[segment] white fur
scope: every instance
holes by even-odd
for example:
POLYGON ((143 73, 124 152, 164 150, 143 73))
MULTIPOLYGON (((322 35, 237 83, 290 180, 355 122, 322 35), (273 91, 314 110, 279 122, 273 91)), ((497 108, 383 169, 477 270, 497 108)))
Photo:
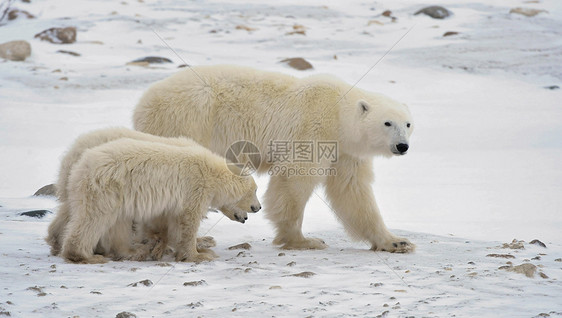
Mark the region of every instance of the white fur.
POLYGON ((272 141, 338 141, 339 155, 336 164, 325 161, 300 166, 311 167, 337 168, 337 176, 322 177, 296 176, 272 176, 265 197, 265 213, 277 228, 274 242, 290 249, 325 248, 325 243, 318 239, 304 237, 301 230, 304 208, 315 187, 322 183, 326 185, 326 192, 334 210, 352 237, 370 242, 373 249, 400 252, 410 251, 415 247, 406 239, 393 236, 385 226, 371 190, 371 183, 373 179, 371 158, 377 155, 390 156, 396 153, 398 144, 407 144, 413 129, 413 122, 407 107, 383 95, 354 88, 338 79, 327 75, 316 75, 301 79, 279 73, 258 71, 250 68, 223 65, 194 67, 180 72, 155 84, 146 91, 134 111, 134 127, 141 131, 163 136, 188 136, 218 154, 224 154, 230 145, 239 140, 248 140, 256 144, 262 153, 261 174, 282 162, 267 162, 268 144, 272 141))
POLYGON ((233 174, 228 168, 223 158, 200 146, 180 147, 159 143, 124 138, 85 151, 72 169, 67 188, 69 206, 72 211, 64 236, 61 255, 68 261, 83 263, 96 263, 105 261, 101 255, 92 255, 99 239, 120 224, 130 224, 133 219, 141 223, 148 223, 153 219, 163 217, 170 221, 168 225, 169 237, 177 238, 176 249, 176 261, 198 261, 214 259, 214 254, 197 252, 196 234, 201 218, 206 214, 208 207, 219 207, 225 205, 235 205, 241 210, 252 211, 251 206, 261 206, 255 194, 256 186, 252 177, 241 177, 233 174))

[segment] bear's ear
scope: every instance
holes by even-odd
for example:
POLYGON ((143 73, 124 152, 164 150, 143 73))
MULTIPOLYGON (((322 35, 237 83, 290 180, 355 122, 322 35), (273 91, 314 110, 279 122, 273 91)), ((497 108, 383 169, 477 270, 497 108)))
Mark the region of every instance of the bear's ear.
POLYGON ((370 107, 367 102, 361 100, 361 101, 358 102, 359 107, 362 115, 368 112, 370 108, 370 107))

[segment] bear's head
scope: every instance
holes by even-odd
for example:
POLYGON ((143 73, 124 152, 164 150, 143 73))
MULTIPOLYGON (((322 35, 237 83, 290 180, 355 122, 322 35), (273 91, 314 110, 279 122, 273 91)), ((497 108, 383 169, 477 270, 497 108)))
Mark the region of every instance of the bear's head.
POLYGON ((350 94, 349 102, 347 112, 351 112, 353 116, 347 116, 347 141, 351 143, 353 148, 352 152, 359 156, 369 156, 380 155, 388 157, 395 155, 402 155, 406 154, 409 148, 409 138, 411 135, 414 127, 412 118, 408 108, 406 105, 393 100, 383 95, 363 92, 360 94, 350 94))

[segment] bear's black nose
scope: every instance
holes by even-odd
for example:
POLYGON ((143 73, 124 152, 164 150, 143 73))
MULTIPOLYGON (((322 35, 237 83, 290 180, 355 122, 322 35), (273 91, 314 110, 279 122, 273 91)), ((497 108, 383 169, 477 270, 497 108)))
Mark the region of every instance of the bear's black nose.
POLYGON ((401 143, 397 145, 396 146, 397 150, 401 153, 406 153, 409 148, 408 144, 401 143))
POLYGON ((254 212, 258 212, 261 208, 261 206, 256 206, 252 205, 251 208, 252 211, 254 212))

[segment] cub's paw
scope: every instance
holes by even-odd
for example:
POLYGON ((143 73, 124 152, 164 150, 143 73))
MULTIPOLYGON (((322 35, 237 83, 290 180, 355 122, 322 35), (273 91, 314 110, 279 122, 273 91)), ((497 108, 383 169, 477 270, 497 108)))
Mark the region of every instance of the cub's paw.
POLYGON ((275 240, 274 243, 279 242, 283 242, 278 244, 282 244, 281 249, 291 250, 295 250, 318 249, 324 249, 329 246, 321 239, 317 238, 303 238, 305 239, 295 241, 291 241, 275 240))
POLYGON ((176 256, 176 261, 181 262, 193 262, 198 263, 202 262, 211 261, 215 259, 215 256, 209 253, 197 253, 196 255, 190 256, 186 256, 180 257, 176 256))
POLYGON ((378 244, 374 243, 371 249, 375 251, 385 251, 393 253, 407 253, 415 251, 416 245, 412 243, 407 239, 398 237, 393 237, 383 242, 378 244))

